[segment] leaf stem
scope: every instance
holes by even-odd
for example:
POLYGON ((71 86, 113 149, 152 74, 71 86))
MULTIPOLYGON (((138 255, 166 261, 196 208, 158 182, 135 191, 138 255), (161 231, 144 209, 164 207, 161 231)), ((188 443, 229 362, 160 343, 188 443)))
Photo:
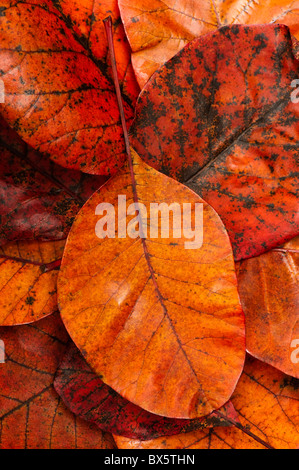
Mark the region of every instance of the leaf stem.
POLYGON ((226 416, 222 413, 217 410, 213 412, 216 414, 221 418, 227 421, 255 440, 261 444, 262 445, 269 449, 275 449, 271 445, 266 442, 247 429, 239 423, 232 419, 226 416))

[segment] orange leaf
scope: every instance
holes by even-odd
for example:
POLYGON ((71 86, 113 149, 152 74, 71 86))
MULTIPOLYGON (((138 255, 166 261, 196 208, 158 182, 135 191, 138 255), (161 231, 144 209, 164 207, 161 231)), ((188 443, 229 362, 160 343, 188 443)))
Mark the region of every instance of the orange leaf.
POLYGON ((58 271, 63 252, 65 241, 53 242, 25 241, 21 241, 8 244, 0 248, 0 325, 6 326, 33 322, 45 316, 57 311, 57 300, 56 291, 58 271))
MULTIPOLYGON (((35 148, 51 156, 51 158, 63 166, 94 174, 114 174, 125 160, 124 146, 115 92, 106 57, 106 40, 104 33, 97 41, 105 44, 104 56, 90 48, 89 40, 83 40, 79 28, 73 26, 72 19, 67 13, 73 4, 66 2, 55 2, 45 0, 41 2, 11 4, 5 1, 1 9, 1 33, 0 66, 5 87, 5 103, 2 107, 3 115, 11 126, 15 127, 24 140, 35 148)), ((129 96, 125 95, 125 111, 128 122, 132 120, 134 103, 129 96)), ((84 13, 89 6, 92 13, 92 2, 78 2, 84 13)), ((114 19, 118 23, 115 1, 105 3, 109 11, 110 3, 115 15, 114 19)), ((82 25, 86 16, 85 12, 82 16, 82 25)), ((81 10, 73 15, 82 15, 81 10)), ((100 16, 105 12, 99 11, 100 16)))
POLYGON ((254 356, 280 369, 284 372, 295 377, 299 378, 299 298, 298 279, 299 257, 299 236, 280 247, 272 250, 262 255, 238 263, 238 288, 246 320, 246 348, 254 356))
POLYGON ((209 32, 214 31, 222 26, 237 24, 248 24, 281 23, 289 26, 292 34, 299 39, 299 25, 298 21, 299 1, 279 0, 270 0, 262 2, 256 2, 237 0, 226 2, 215 0, 209 2, 202 0, 192 2, 185 0, 154 0, 150 2, 146 0, 119 0, 121 15, 132 50, 132 62, 141 89, 155 71, 193 39, 209 32))
POLYGON ((257 440, 249 436, 241 430, 235 427, 218 428, 202 431, 201 430, 169 437, 162 437, 154 440, 144 441, 133 440, 115 435, 115 440, 118 447, 124 449, 209 449, 226 449, 230 448, 239 449, 245 449, 266 448, 259 442, 260 438, 272 447, 284 449, 297 449, 299 445, 299 417, 298 408, 299 394, 298 389, 299 381, 288 376, 275 369, 252 358, 248 358, 242 376, 232 397, 232 401, 239 414, 239 419, 245 430, 250 431, 256 436, 257 440))
POLYGON ((122 89, 123 96, 128 97, 134 104, 140 91, 131 63, 131 50, 120 18, 120 14, 117 0, 104 0, 100 2, 96 2, 93 0, 59 0, 54 2, 61 12, 71 21, 74 32, 85 43, 92 53, 95 58, 104 62, 110 67, 109 60, 107 60, 108 52, 108 46, 104 29, 103 21, 108 15, 112 16, 114 41, 117 45, 116 52, 116 61, 119 81, 122 89))
POLYGON ((0 429, 0 449, 9 449, 92 448, 113 448, 114 444, 110 435, 104 434, 97 428, 74 416, 65 406, 53 388, 53 380, 55 372, 64 353, 68 336, 58 315, 53 315, 33 325, 0 328, 0 338, 4 344, 7 362, 0 364, 0 429))
MULTIPOLYGON (((227 233, 220 219, 213 209, 189 189, 144 164, 132 149, 134 181, 132 185, 129 166, 125 165, 119 174, 110 180, 89 199, 76 218, 68 239, 58 280, 59 304, 63 320, 70 334, 87 361, 106 383, 127 399, 147 410, 164 416, 182 418, 195 418, 208 414, 221 406, 230 398, 243 367, 244 355, 244 333, 243 316, 238 297, 232 252, 227 233), (169 236, 156 238, 149 232, 146 238, 133 238, 116 230, 115 238, 98 239, 94 229, 99 219, 94 213, 101 202, 117 205, 119 195, 125 196, 128 204, 134 201, 136 193, 139 202, 144 204, 147 214, 151 213, 150 203, 189 203, 192 210, 192 221, 194 228, 196 203, 203 204, 203 246, 197 249, 185 249, 186 236, 173 236, 171 225, 169 236)), ((132 217, 123 215, 116 206, 117 217, 124 222, 133 224, 132 217)), ((108 215, 108 225, 114 221, 113 212, 108 215)), ((175 227, 181 226, 181 220, 176 218, 175 227)), ((128 232, 132 235, 133 228, 128 225, 128 232)), ((144 215, 143 232, 147 229, 144 215)))

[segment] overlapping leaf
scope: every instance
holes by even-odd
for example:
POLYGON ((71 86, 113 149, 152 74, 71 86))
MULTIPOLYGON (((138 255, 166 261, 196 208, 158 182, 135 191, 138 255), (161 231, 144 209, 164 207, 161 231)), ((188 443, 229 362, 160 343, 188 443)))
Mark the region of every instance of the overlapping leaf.
MULTIPOLYGON (((229 426, 230 422, 213 413, 207 417, 193 420, 187 420, 171 419, 152 414, 129 402, 111 389, 92 371, 74 344, 71 344, 66 353, 58 369, 54 383, 55 389, 69 409, 80 417, 96 424, 103 430, 135 439, 151 439, 161 436, 176 434, 193 430, 222 426, 229 426)), ((231 419, 238 420, 237 414, 229 401, 221 411, 231 419)))
POLYGON ((155 440, 141 441, 127 439, 119 436, 115 436, 117 446, 122 449, 231 449, 262 449, 269 445, 278 449, 298 449, 299 443, 299 416, 298 412, 299 392, 299 381, 290 377, 267 365, 253 359, 248 359, 246 366, 232 398, 232 402, 239 414, 240 421, 247 431, 252 432, 257 438, 252 438, 236 427, 201 430, 190 433, 167 437, 161 437, 155 440), (261 443, 259 439, 263 440, 266 446, 261 443))
POLYGON ((57 283, 58 269, 60 265, 64 248, 65 241, 50 242, 28 241, 21 241, 8 244, 0 248, 0 325, 7 326, 34 322, 41 318, 57 311, 57 283))
POLYGON ((6 357, 6 362, 0 365, 0 449, 7 449, 100 448, 114 448, 113 440, 109 434, 102 433, 98 428, 74 416, 65 406, 53 387, 53 378, 65 349, 68 336, 62 323, 57 315, 53 315, 32 325, 0 328, 0 339, 4 342, 6 357))
POLYGON ((229 233, 236 260, 257 255, 280 244, 297 235, 299 230, 298 165, 299 112, 297 104, 292 101, 293 81, 299 77, 299 63, 294 58, 291 39, 288 28, 284 26, 236 26, 226 27, 193 41, 156 73, 143 90, 138 101, 135 120, 132 129, 132 144, 141 157, 149 164, 189 186, 209 203, 220 215, 229 233))
MULTIPOLYGON (((98 44, 105 43, 104 50, 94 52, 97 48, 95 43, 91 51, 89 40, 83 40, 80 27, 87 29, 86 16, 86 8, 90 6, 89 33, 94 22, 92 11, 92 2, 56 2, 49 0, 26 2, 9 2, 2 0, 0 4, 1 9, 0 26, 1 36, 0 61, 1 76, 5 86, 5 105, 1 106, 4 117, 32 147, 50 155, 52 159, 64 166, 95 174, 114 174, 126 159, 115 93, 106 58, 106 40, 104 36, 98 37, 98 44), (74 10, 73 14, 76 18, 82 15, 82 23, 78 24, 68 13, 76 4, 80 11, 74 10)), ((125 95, 125 112, 129 123, 133 115, 133 104, 130 98, 125 95)), ((112 8, 116 14, 115 0, 105 3, 108 12, 112 8)), ((100 7, 100 16, 105 11, 100 7)))
POLYGON ((132 60, 135 72, 141 87, 143 87, 151 76, 157 69, 178 52, 189 42, 195 38, 215 30, 223 26, 238 24, 248 24, 280 23, 288 25, 295 36, 299 37, 298 17, 299 13, 299 0, 271 0, 260 2, 245 0, 233 0, 229 2, 218 0, 207 1, 203 0, 190 1, 186 0, 154 0, 150 2, 146 0, 119 0, 119 4, 122 18, 133 52, 132 60))
POLYGON ((0 151, 1 155, 0 172, 0 245, 14 240, 27 239, 54 240, 65 238, 80 207, 88 197, 106 181, 106 177, 85 175, 77 171, 65 170, 31 149, 19 138, 17 134, 8 127, 4 120, 0 116, 0 151))
POLYGON ((246 320, 246 348, 254 356, 280 369, 284 372, 295 377, 299 378, 299 293, 298 278, 299 256, 299 236, 284 245, 259 256, 240 262, 238 268, 238 289, 246 320))
POLYGON ((134 104, 140 91, 131 63, 131 50, 120 17, 119 9, 117 0, 106 0, 103 2, 96 2, 92 0, 56 0, 55 5, 61 11, 71 24, 75 33, 91 52, 95 58, 110 67, 108 56, 108 46, 103 24, 103 20, 109 15, 112 17, 113 25, 113 33, 114 41, 116 45, 116 60, 118 76, 123 96, 127 98, 134 104))
MULTIPOLYGON (((189 189, 144 164, 133 151, 133 165, 134 181, 132 181, 129 165, 125 165, 121 172, 105 184, 85 205, 78 215, 70 233, 64 254, 58 281, 59 305, 63 320, 72 338, 88 362, 106 383, 128 400, 155 414, 178 418, 194 418, 209 414, 228 400, 241 373, 244 359, 244 344, 243 313, 240 307, 230 244, 224 226, 213 209, 189 189), (185 249, 188 235, 182 234, 180 239, 172 231, 173 225, 181 227, 181 218, 171 222, 170 233, 161 238, 161 233, 153 234, 146 228, 150 221, 143 212, 141 225, 145 238, 137 237, 135 222, 115 208, 117 217, 128 225, 128 235, 116 226, 115 238, 98 238, 94 230, 100 219, 94 213, 101 202, 117 205, 119 194, 126 197, 125 208, 137 198, 139 203, 143 203, 149 217, 151 211, 150 202, 165 203, 190 204, 192 224, 195 225, 195 204, 203 204, 203 245, 198 249, 185 249)), ((108 224, 113 223, 114 213, 108 212, 108 224)), ((161 228, 161 218, 152 224, 161 228)))

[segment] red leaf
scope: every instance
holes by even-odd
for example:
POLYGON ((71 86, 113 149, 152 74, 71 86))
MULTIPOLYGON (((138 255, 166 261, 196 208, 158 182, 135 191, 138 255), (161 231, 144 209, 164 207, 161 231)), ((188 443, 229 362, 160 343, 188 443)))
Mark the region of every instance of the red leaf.
POLYGON ((269 25, 248 27, 236 26, 222 28, 217 32, 202 37, 193 41, 160 69, 147 84, 140 96, 132 129, 132 145, 147 163, 186 184, 205 199, 220 215, 230 235, 236 260, 257 255, 286 241, 299 233, 298 163, 298 105, 291 102, 292 81, 298 77, 299 65, 292 52, 292 44, 288 27, 269 25))
POLYGON ((0 174, 0 245, 14 240, 27 239, 54 240, 65 238, 72 224, 74 217, 85 200, 106 181, 107 177, 86 175, 78 171, 65 170, 31 149, 21 140, 15 132, 8 127, 4 120, 0 116, 0 149, 1 153, 0 174))
POLYGON ((7 362, 0 364, 0 449, 7 449, 92 448, 113 448, 114 444, 110 435, 104 434, 96 427, 77 418, 67 409, 53 388, 53 381, 54 375, 65 349, 68 336, 58 315, 51 316, 32 325, 0 328, 0 338, 4 343, 7 362))

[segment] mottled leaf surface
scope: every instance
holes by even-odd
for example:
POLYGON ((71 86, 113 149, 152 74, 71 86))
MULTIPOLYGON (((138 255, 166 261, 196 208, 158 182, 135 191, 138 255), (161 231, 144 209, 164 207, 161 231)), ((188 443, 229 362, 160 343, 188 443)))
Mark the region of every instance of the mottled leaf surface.
POLYGON ((75 215, 88 197, 106 181, 107 177, 86 175, 78 171, 67 170, 52 162, 44 156, 27 146, 0 116, 0 152, 1 156, 0 171, 0 244, 4 244, 9 241, 25 239, 55 240, 65 238, 72 224, 75 215))
POLYGON ((228 449, 266 449, 265 445, 261 444, 257 439, 262 439, 266 444, 278 449, 298 449, 299 443, 299 415, 298 411, 299 391, 299 381, 282 373, 276 369, 255 359, 248 358, 244 371, 232 397, 232 402, 239 415, 240 423, 257 438, 252 438, 241 430, 235 427, 216 428, 208 430, 199 430, 194 432, 145 441, 131 440, 116 435, 115 438, 118 448, 125 449, 228 449))
POLYGON ((178 52, 189 42, 195 38, 215 30, 223 26, 238 24, 252 24, 279 23, 288 25, 295 36, 299 38, 299 4, 298 0, 291 1, 287 0, 266 0, 261 2, 253 0, 232 0, 228 2, 221 0, 198 0, 194 1, 186 0, 154 0, 150 2, 146 0, 119 0, 122 19, 133 51, 132 60, 134 68, 139 83, 142 88, 157 69, 178 52))
POLYGON ((207 201, 219 214, 229 233, 236 260, 254 256, 283 243, 298 234, 299 228, 298 167, 299 105, 291 101, 292 81, 298 78, 299 64, 293 54, 290 33, 286 26, 236 26, 223 28, 193 41, 157 72, 142 91, 137 105, 136 116, 132 129, 132 144, 141 157, 150 165, 186 184, 207 201))

